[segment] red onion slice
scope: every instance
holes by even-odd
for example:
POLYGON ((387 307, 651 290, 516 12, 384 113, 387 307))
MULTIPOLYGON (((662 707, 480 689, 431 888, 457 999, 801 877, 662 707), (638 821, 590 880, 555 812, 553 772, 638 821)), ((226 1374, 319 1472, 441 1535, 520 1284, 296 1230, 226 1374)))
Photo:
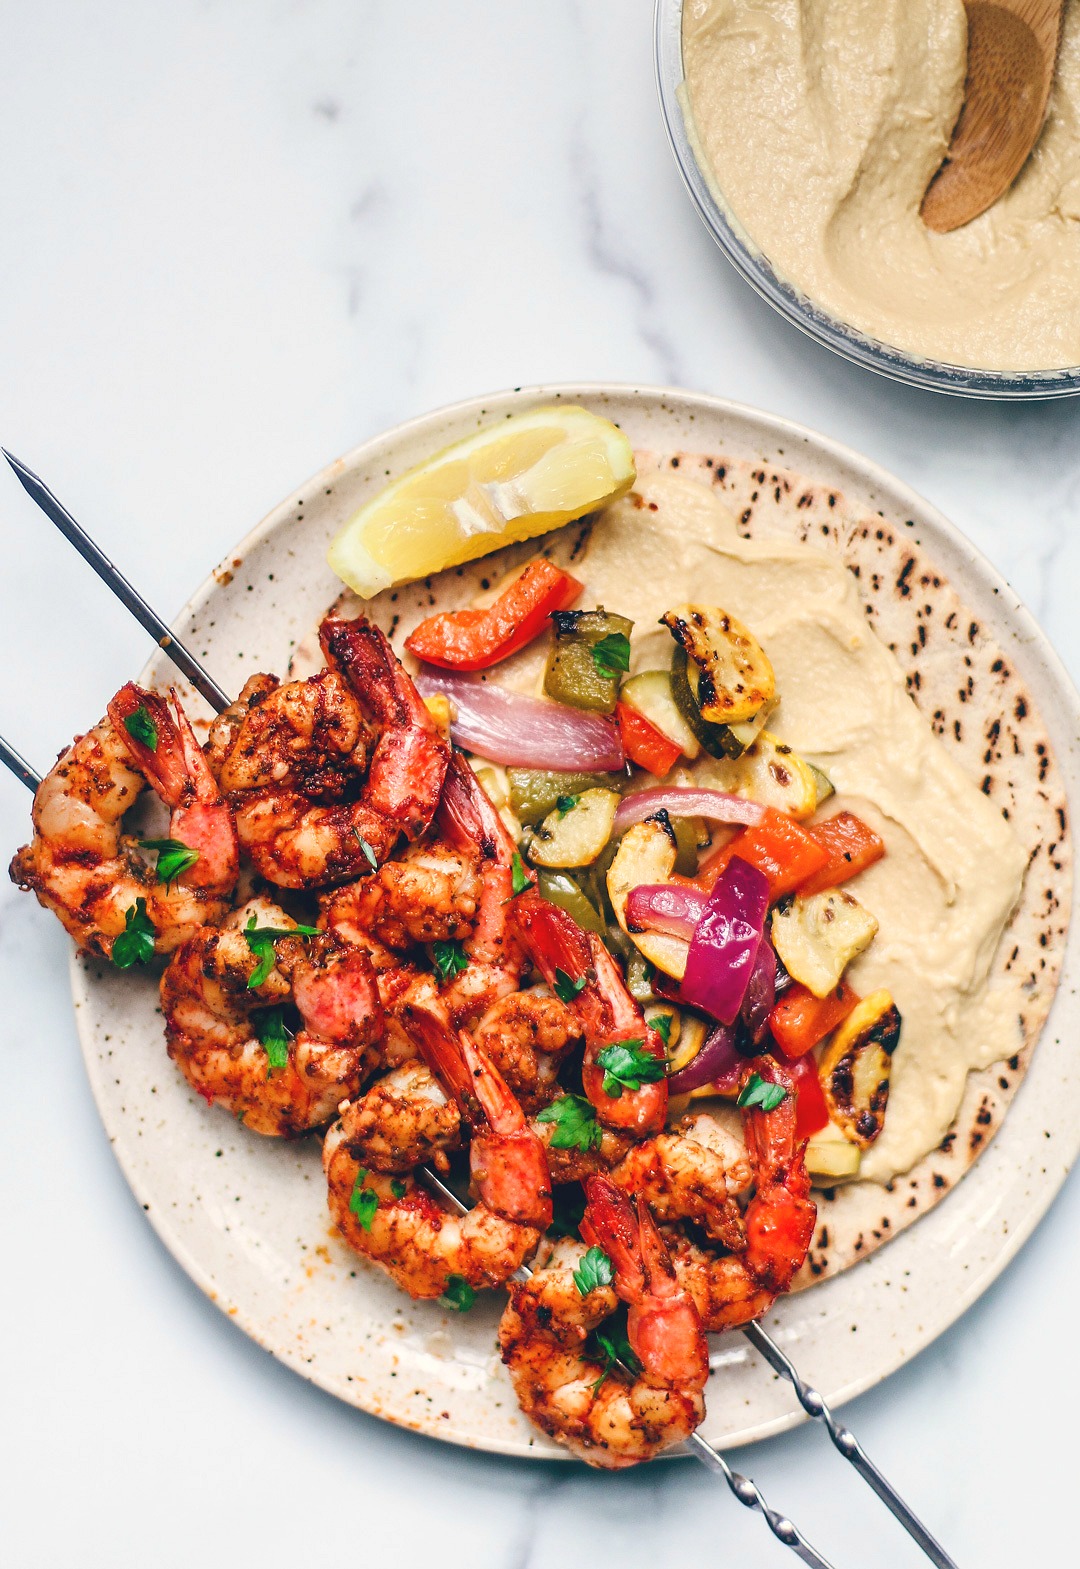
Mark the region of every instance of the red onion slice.
POLYGON ((679 988, 685 1000, 727 1025, 733 1024, 743 1004, 761 941, 769 902, 769 881, 761 871, 734 855, 718 878, 695 929, 688 951, 686 969, 679 988))
POLYGON ((626 795, 617 810, 613 830, 616 835, 664 809, 673 817, 700 817, 727 824, 754 826, 764 821, 765 808, 759 803, 722 791, 689 787, 667 787, 662 786, 626 795))
POLYGON ((451 702, 455 711, 451 723, 452 741, 496 763, 544 770, 574 772, 608 772, 624 767, 624 751, 617 726, 606 718, 551 701, 511 691, 496 684, 446 672, 425 670, 414 683, 422 695, 444 694, 451 702))
POLYGON ((720 1091, 735 1090, 747 1060, 735 1047, 735 1030, 733 1026, 717 1025, 707 1037, 700 1050, 687 1066, 669 1077, 668 1084, 669 1092, 677 1096, 706 1085, 715 1083, 720 1091))
POLYGON ((641 885, 631 890, 627 899, 626 914, 628 927, 632 930, 654 930, 690 941, 706 905, 708 897, 698 889, 673 884, 641 885))
POLYGON ((755 1046, 760 1046, 768 1028, 768 1018, 775 1003, 777 971, 777 961, 774 949, 767 937, 763 936, 759 944, 740 1013, 755 1046))

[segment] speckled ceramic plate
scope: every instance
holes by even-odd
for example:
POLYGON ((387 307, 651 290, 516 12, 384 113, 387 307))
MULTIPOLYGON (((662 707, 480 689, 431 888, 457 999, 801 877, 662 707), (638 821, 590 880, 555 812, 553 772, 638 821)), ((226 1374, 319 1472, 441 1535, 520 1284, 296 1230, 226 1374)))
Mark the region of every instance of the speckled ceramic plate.
MULTIPOLYGON (((257 1342, 308 1379, 355 1406, 451 1442, 520 1455, 565 1456, 521 1418, 494 1346, 501 1296, 492 1294, 465 1317, 408 1299, 338 1242, 328 1219, 317 1139, 289 1144, 254 1138, 191 1092, 165 1056, 154 983, 76 958, 71 976, 81 1040, 98 1108, 127 1179, 163 1242, 202 1289, 257 1342)), ((619 422, 638 449, 719 453, 753 464, 781 467, 845 496, 854 507, 905 527, 1015 667, 1045 719, 1072 815, 1080 806, 1078 698, 1058 660, 1007 584, 934 509, 868 460, 799 426, 723 401, 675 391, 585 385, 533 388, 472 400, 412 421, 340 458, 287 499, 227 557, 178 619, 178 630, 225 688, 234 691, 256 669, 286 670, 293 649, 341 588, 324 562, 332 532, 371 492, 434 450, 512 411, 555 400, 581 402, 619 422)), ((1050 1204, 1080 1147, 1080 1075, 1070 1046, 1078 1025, 1076 927, 1069 932, 1060 985, 1034 1058, 1000 1132, 944 1202, 870 1258, 778 1304, 768 1327, 830 1401, 842 1401, 883 1379, 955 1320, 1004 1268, 1050 1204)), ((773 1434, 801 1419, 787 1388, 770 1374, 738 1334, 719 1341, 704 1434, 726 1448, 773 1434)), ((144 677, 161 685, 176 678, 159 655, 144 677)))

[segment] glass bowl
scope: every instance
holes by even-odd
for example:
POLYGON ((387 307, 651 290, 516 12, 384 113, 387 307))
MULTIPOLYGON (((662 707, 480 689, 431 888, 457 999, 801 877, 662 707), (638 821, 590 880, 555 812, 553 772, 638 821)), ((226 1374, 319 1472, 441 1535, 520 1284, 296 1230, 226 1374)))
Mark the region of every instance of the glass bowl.
POLYGON ((1030 400, 1080 394, 1080 367, 1017 373, 993 371, 915 357, 873 338, 831 316, 775 272, 766 257, 756 250, 726 209, 698 163, 686 126, 680 92, 684 79, 682 52, 682 0, 656 0, 654 44, 657 85, 667 132, 681 176, 706 227, 732 266, 774 309, 810 337, 856 365, 907 384, 949 394, 983 399, 1030 400))

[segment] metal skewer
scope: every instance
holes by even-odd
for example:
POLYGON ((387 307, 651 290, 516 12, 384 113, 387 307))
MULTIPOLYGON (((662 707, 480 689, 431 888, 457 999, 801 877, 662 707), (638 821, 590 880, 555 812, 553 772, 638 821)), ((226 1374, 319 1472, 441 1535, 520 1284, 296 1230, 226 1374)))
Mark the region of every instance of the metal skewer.
MULTIPOLYGON (((848 1460, 938 1569, 957 1569, 957 1565, 869 1458, 849 1428, 840 1425, 822 1396, 803 1381, 792 1363, 761 1324, 752 1322, 741 1329, 749 1342, 778 1374, 790 1382, 806 1415, 824 1424, 836 1449, 848 1460)), ((165 652, 218 713, 231 702, 172 631, 142 599, 32 470, 0 448, 30 496, 76 547, 102 579, 155 637, 165 652)), ((832 1569, 789 1520, 769 1508, 752 1480, 731 1469, 726 1460, 697 1433, 687 1442, 696 1459, 722 1476, 739 1502, 762 1513, 774 1535, 806 1563, 821 1569, 832 1569)), ((39 782, 33 771, 0 737, 0 757, 31 789, 39 782)), ((467 1208, 429 1168, 421 1167, 421 1176, 462 1214, 467 1208)), ((531 1273, 523 1268, 518 1277, 527 1279, 531 1273)))

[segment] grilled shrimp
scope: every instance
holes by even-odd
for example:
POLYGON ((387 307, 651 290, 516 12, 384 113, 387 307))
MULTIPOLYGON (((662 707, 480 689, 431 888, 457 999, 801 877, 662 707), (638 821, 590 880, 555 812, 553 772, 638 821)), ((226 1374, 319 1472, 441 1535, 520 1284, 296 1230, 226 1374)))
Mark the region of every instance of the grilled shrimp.
POLYGON ((642 1081, 637 1088, 618 1086, 615 1094, 602 1061, 598 1060, 607 1048, 623 1043, 662 1065, 666 1058, 664 1044, 626 988, 619 966, 595 934, 586 934, 566 912, 531 892, 523 892, 513 903, 514 922, 526 948, 548 984, 554 986, 560 973, 578 988, 570 1007, 577 1017, 586 1041, 581 1083, 603 1126, 641 1138, 663 1129, 668 1099, 666 1071, 656 1067, 654 1079, 642 1081))
MULTIPOLYGON (((479 869, 480 895, 471 931, 462 939, 468 964, 444 989, 444 998, 456 1023, 472 1027, 493 1002, 516 991, 524 965, 524 952, 509 915, 514 895, 515 844, 473 770, 461 753, 451 754, 436 821, 441 839, 462 853, 475 857, 479 869)), ((531 874, 522 867, 522 874, 531 881, 531 874)))
POLYGON ((742 1247, 746 1241, 743 1217, 734 1197, 749 1188, 754 1174, 745 1147, 710 1115, 685 1118, 677 1129, 632 1146, 610 1175, 627 1194, 644 1196, 658 1220, 690 1219, 702 1224, 711 1237, 733 1247, 742 1247))
POLYGON ((544 1230, 552 1220, 551 1181, 543 1145, 498 1071, 464 1031, 455 1032, 441 1003, 422 1003, 414 997, 403 1009, 404 1025, 416 1041, 430 1069, 453 1096, 471 1129, 470 1168, 473 1183, 485 1208, 506 1219, 544 1230))
POLYGON ((332 1119, 341 1100, 355 1094, 369 1071, 383 1022, 374 974, 366 953, 331 934, 295 935, 296 925, 282 910, 263 901, 253 901, 229 917, 220 928, 204 927, 179 947, 162 976, 161 994, 169 1053, 199 1095, 239 1116, 248 1128, 263 1134, 289 1136, 323 1126, 332 1119))
POLYGON ((768 1112, 757 1107, 744 1110, 744 1133, 756 1190, 742 1217, 743 1237, 727 1244, 735 1249, 724 1256, 682 1238, 671 1247, 678 1276, 696 1301, 707 1330, 716 1331, 737 1327, 766 1312, 777 1296, 788 1290, 809 1249, 816 1219, 816 1206, 810 1198, 810 1179, 805 1166, 805 1142, 796 1141, 796 1101, 793 1082, 781 1064, 770 1058, 757 1058, 752 1069, 768 1082, 782 1085, 788 1093, 780 1104, 768 1112))
POLYGON ((415 1299, 440 1298, 456 1278, 476 1289, 502 1286, 537 1248, 539 1231, 496 1216, 481 1202, 463 1216, 456 1215, 411 1175, 394 1176, 366 1168, 352 1148, 352 1133, 361 1116, 356 1104, 348 1108, 326 1134, 323 1151, 330 1212, 344 1240, 354 1251, 381 1267, 400 1288, 415 1299))
POLYGON ((128 683, 114 696, 105 719, 68 748, 37 788, 33 811, 35 838, 12 859, 11 880, 36 893, 40 903, 54 911, 82 949, 110 957, 116 940, 134 923, 150 922, 156 953, 168 953, 205 923, 218 921, 226 914, 239 869, 236 828, 174 690, 168 699, 128 683), (122 818, 148 783, 170 809, 169 837, 194 855, 190 865, 165 882, 138 853, 135 841, 121 835, 122 818))
POLYGON ((417 1060, 401 1064, 373 1083, 342 1115, 347 1115, 350 1151, 362 1165, 382 1173, 401 1174, 429 1161, 441 1171, 448 1170, 447 1155, 462 1146, 462 1115, 456 1102, 449 1098, 425 1062, 417 1060))
POLYGON ((265 676, 247 684, 247 699, 222 716, 213 739, 212 753, 236 811, 240 840, 259 872, 271 883, 293 888, 318 888, 348 881, 387 861, 401 837, 418 840, 434 816, 450 750, 382 632, 363 617, 348 622, 328 615, 319 633, 330 670, 305 681, 269 688, 265 676), (378 736, 369 757, 369 722, 378 736))
POLYGON ((546 1106, 557 1092, 556 1077, 559 1063, 580 1038, 580 1026, 569 1007, 543 987, 509 994, 495 1001, 482 1017, 474 1032, 476 1043, 499 1071, 525 1111, 530 1114, 546 1106))
POLYGON ((569 1240, 558 1243, 549 1262, 524 1283, 513 1283, 500 1327, 500 1346, 523 1410, 538 1426, 591 1465, 614 1469, 645 1461, 688 1438, 704 1416, 703 1390, 708 1376, 708 1352, 695 1304, 678 1282, 659 1233, 643 1199, 636 1206, 607 1178, 595 1175, 586 1184, 588 1200, 581 1236, 604 1252, 611 1284, 580 1277, 585 1248, 569 1240), (592 1337, 621 1301, 629 1306, 626 1335, 630 1354, 621 1354, 625 1369, 614 1366, 592 1337))

